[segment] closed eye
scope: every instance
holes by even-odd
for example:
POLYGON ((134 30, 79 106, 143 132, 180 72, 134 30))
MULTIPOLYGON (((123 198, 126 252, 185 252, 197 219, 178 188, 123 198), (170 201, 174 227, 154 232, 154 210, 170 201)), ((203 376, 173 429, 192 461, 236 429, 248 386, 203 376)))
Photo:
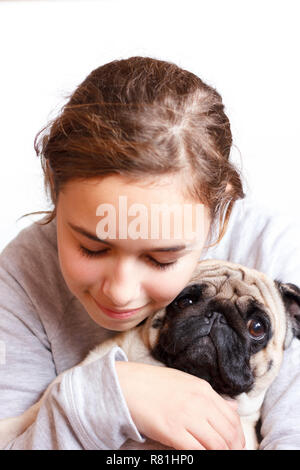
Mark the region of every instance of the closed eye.
MULTIPOLYGON (((109 251, 109 249, 105 249, 96 251, 90 250, 80 245, 79 247, 80 253, 89 258, 98 258, 102 256, 109 251)), ((159 269, 164 270, 169 268, 177 263, 177 260, 170 262, 166 263, 162 263, 160 262, 148 255, 146 255, 146 257, 147 261, 159 269)))
POLYGON ((146 257, 150 263, 151 263, 158 268, 163 270, 168 268, 176 264, 177 262, 177 260, 171 262, 165 263, 158 262, 158 261, 151 257, 152 256, 147 255, 146 257))
POLYGON ((85 256, 89 258, 95 258, 99 257, 103 254, 109 250, 105 249, 96 251, 90 250, 80 245, 79 248, 80 252, 85 256))

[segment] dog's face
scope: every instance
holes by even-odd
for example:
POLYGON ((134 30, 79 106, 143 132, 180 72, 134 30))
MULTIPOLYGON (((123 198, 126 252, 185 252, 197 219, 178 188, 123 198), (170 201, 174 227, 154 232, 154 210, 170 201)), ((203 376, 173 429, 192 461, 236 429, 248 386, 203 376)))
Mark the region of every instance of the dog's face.
POLYGON ((150 346, 153 357, 167 366, 179 369, 204 379, 210 383, 214 390, 221 394, 234 397, 244 392, 258 393, 266 389, 277 375, 282 359, 284 349, 294 336, 300 336, 300 289, 292 284, 284 284, 279 281, 274 281, 258 271, 236 264, 217 260, 208 260, 200 262, 196 273, 187 287, 178 295, 174 301, 147 321, 150 346))

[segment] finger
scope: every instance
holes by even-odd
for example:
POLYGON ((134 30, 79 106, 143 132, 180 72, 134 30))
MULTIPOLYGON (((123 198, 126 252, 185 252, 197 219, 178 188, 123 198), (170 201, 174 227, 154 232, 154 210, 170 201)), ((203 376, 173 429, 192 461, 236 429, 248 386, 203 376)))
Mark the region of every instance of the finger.
POLYGON ((223 410, 227 417, 232 423, 232 424, 236 424, 236 414, 238 413, 234 413, 234 405, 231 403, 236 403, 235 400, 231 399, 230 398, 225 400, 222 396, 218 393, 205 381, 201 381, 201 392, 206 392, 206 397, 211 400, 212 400, 215 405, 218 406, 219 409, 223 410), (205 387, 202 386, 205 384, 205 387))
POLYGON ((240 434, 238 427, 233 427, 229 421, 224 414, 217 409, 212 409, 209 414, 207 418, 208 422, 223 439, 230 450, 242 450, 244 445, 243 440, 240 434))
POLYGON ((206 450, 204 446, 189 432, 185 431, 182 435, 178 436, 179 435, 172 437, 171 444, 169 441, 167 445, 175 449, 176 450, 206 450))
POLYGON ((204 421, 196 427, 190 427, 188 430, 193 437, 207 450, 230 450, 225 440, 208 421, 204 421))
MULTIPOLYGON (((230 436, 238 435, 238 441, 241 448, 245 446, 245 438, 243 430, 241 423, 240 418, 234 406, 232 401, 230 402, 224 399, 220 395, 216 394, 212 396, 213 403, 219 411, 221 415, 225 417, 227 421, 227 427, 231 432, 230 436)), ((226 430, 226 425, 225 428, 226 430)), ((231 437, 230 440, 231 442, 231 437)))
POLYGON ((227 418, 231 423, 232 425, 236 426, 237 424, 238 413, 237 412, 237 406, 235 406, 235 402, 227 400, 226 400, 216 393, 214 393, 210 397, 215 405, 219 408, 218 409, 222 411, 227 418))

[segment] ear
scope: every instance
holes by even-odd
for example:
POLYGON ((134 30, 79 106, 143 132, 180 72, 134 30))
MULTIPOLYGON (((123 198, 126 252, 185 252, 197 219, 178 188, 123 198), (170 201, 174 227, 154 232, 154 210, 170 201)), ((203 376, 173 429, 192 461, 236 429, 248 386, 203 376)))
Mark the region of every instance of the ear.
POLYGON ((300 289, 295 285, 291 283, 284 283, 276 280, 275 283, 280 293, 286 309, 287 315, 287 332, 284 347, 285 350, 288 347, 294 336, 300 339, 300 289))

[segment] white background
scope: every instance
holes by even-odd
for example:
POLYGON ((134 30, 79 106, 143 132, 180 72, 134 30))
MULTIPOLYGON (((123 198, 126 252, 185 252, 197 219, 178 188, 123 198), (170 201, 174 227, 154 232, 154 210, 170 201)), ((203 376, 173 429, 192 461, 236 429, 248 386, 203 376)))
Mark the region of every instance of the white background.
POLYGON ((235 146, 232 152, 232 158, 244 174, 245 190, 274 211, 287 211, 297 219, 299 214, 300 124, 300 72, 299 65, 300 35, 299 30, 300 0, 76 0, 0 1, 0 210, 0 250, 25 226, 35 219, 28 217, 17 222, 17 218, 27 212, 49 208, 43 189, 42 173, 33 149, 34 136, 61 107, 67 95, 95 68, 109 61, 139 55, 171 61, 197 74, 221 93, 231 122, 235 146))

